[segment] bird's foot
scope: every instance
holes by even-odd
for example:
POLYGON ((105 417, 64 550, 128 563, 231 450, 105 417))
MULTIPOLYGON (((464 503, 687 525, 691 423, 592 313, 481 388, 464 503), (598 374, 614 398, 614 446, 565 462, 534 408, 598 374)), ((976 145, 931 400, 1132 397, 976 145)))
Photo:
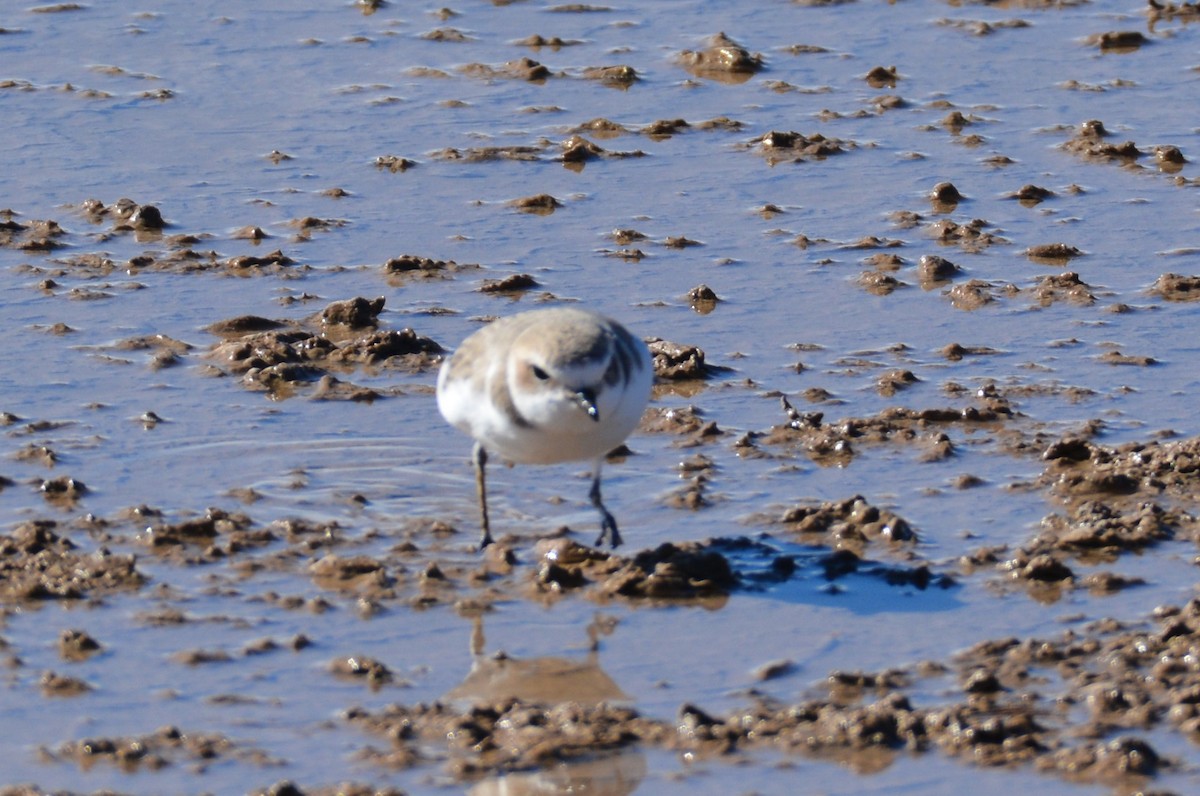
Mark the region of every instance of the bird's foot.
POLYGON ((599 547, 603 545, 607 537, 613 550, 622 544, 622 539, 614 519, 610 515, 603 518, 601 531, 595 542, 595 546, 599 547))

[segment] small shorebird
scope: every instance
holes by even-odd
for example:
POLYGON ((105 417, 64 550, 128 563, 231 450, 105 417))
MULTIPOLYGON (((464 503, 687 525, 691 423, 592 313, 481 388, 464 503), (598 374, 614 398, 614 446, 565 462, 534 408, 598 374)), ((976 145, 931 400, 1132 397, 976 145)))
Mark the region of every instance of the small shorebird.
POLYGON ((485 468, 490 453, 514 463, 546 464, 585 459, 594 462, 590 497, 602 517, 597 546, 607 539, 614 548, 622 542, 615 520, 601 499, 601 468, 605 455, 621 444, 636 427, 647 405, 654 377, 651 357, 646 345, 617 322, 594 312, 575 308, 556 308, 528 311, 498 320, 470 335, 440 369, 437 388, 438 407, 446 421, 475 439, 473 455, 482 522, 481 549, 492 542, 487 508, 485 468))

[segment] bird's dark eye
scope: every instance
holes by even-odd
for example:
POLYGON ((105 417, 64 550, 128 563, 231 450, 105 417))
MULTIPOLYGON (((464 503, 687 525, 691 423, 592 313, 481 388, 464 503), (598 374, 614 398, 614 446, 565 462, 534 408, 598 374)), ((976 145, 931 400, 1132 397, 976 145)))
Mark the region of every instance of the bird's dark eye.
POLYGON ((544 370, 536 365, 532 365, 531 370, 536 379, 541 381, 545 381, 549 379, 549 374, 544 370))

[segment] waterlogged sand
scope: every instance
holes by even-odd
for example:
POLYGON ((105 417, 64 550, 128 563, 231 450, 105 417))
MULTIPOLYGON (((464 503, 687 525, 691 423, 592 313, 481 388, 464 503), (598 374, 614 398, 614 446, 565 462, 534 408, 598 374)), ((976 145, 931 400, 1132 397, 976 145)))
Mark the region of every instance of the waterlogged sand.
POLYGON ((1195 329, 1200 318, 1195 107, 1197 7, 1137 2, 489 4, 414 9, 399 3, 283 3, 147 10, 84 3, 23 7, 0 15, 0 136, 6 156, 0 219, 0 690, 0 793, 796 793, 1190 793, 1200 789, 1200 600, 1196 592, 1200 455, 1195 329), (495 546, 480 554, 469 443, 438 418, 432 389, 441 357, 488 318, 555 302, 578 302, 612 314, 650 342, 660 383, 640 429, 606 468, 605 495, 627 542, 615 552, 587 547, 598 529, 580 467, 495 469, 490 476, 495 546))

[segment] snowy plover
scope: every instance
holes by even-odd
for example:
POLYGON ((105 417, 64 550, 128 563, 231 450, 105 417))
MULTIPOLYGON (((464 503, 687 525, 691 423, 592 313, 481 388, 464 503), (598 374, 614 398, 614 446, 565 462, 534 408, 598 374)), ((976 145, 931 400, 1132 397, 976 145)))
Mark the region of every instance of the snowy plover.
POLYGON ((622 543, 616 522, 601 500, 600 471, 604 456, 623 442, 637 425, 649 400, 654 371, 647 346, 618 323, 594 312, 574 308, 532 310, 495 321, 469 336, 440 370, 437 388, 438 408, 447 421, 476 440, 473 455, 482 521, 481 549, 491 543, 484 472, 489 452, 515 463, 547 464, 576 460, 594 461, 590 499, 601 515, 601 530, 597 546, 607 537, 613 548, 622 543))

